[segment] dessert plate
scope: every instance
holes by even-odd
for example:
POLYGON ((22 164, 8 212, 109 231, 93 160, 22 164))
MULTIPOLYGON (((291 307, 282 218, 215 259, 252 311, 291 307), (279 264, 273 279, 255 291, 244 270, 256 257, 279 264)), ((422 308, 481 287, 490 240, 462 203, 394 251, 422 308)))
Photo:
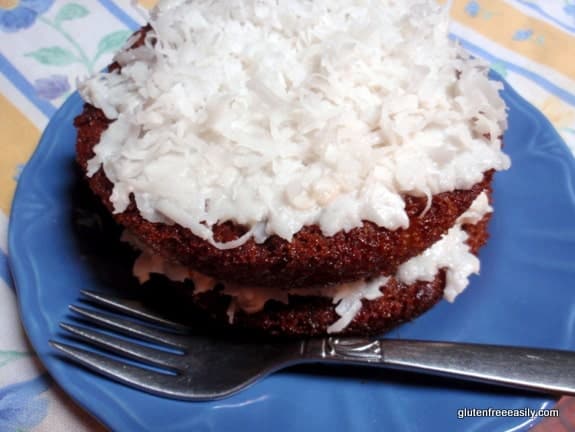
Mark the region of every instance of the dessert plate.
MULTIPOLYGON (((74 117, 81 111, 82 99, 75 93, 50 121, 36 152, 22 173, 13 205, 9 235, 10 258, 25 328, 37 353, 56 381, 80 404, 113 430, 207 431, 212 430, 288 431, 411 430, 465 430, 482 431, 527 429, 538 420, 527 417, 461 417, 463 408, 550 409, 556 400, 544 396, 393 371, 322 367, 297 368, 274 374, 236 396, 220 401, 193 403, 163 399, 112 382, 64 360, 48 344, 49 339, 64 339, 57 323, 70 318, 66 307, 77 300, 79 289, 112 291, 138 289, 129 275, 130 255, 105 239, 113 230, 104 218, 95 213, 74 166, 74 117)), ((490 226, 491 240, 481 252, 481 277, 474 277, 468 289, 452 304, 443 302, 421 317, 392 331, 390 337, 575 349, 575 313, 573 309, 575 266, 575 165, 572 155, 546 119, 505 84, 503 95, 509 107, 509 129, 505 137, 505 149, 512 159, 512 169, 496 176, 494 197, 496 210, 490 226)))

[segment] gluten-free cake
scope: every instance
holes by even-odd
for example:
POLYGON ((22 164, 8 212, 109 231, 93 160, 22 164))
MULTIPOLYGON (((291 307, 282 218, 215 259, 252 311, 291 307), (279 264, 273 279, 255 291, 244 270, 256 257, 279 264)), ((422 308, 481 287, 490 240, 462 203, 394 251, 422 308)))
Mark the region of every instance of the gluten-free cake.
POLYGON ((487 64, 470 56, 447 37, 447 13, 431 0, 378 1, 335 0, 164 0, 151 12, 149 24, 133 35, 107 72, 99 73, 82 83, 79 90, 87 104, 75 123, 78 130, 77 159, 93 192, 126 230, 126 239, 142 252, 133 269, 143 283, 152 272, 166 275, 166 283, 180 284, 189 292, 190 304, 216 320, 238 327, 282 335, 376 334, 419 315, 443 297, 451 301, 466 287, 470 274, 479 272, 478 249, 487 239, 487 222, 491 213, 491 183, 495 171, 507 169, 511 163, 501 149, 507 110, 499 94, 500 84, 489 79, 487 64))

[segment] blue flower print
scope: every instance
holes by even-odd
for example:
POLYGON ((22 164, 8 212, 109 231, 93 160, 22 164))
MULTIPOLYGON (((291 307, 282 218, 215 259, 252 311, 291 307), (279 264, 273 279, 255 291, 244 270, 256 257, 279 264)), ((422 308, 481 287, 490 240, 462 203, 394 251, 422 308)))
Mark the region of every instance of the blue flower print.
POLYGON ((46 417, 48 408, 48 400, 37 396, 47 390, 49 385, 49 379, 46 375, 42 375, 32 380, 14 384, 6 387, 0 388, 0 430, 4 432, 17 432, 31 429, 37 425, 46 417))
POLYGON ((70 90, 70 87, 67 76, 56 74, 48 77, 35 80, 34 86, 37 95, 44 99, 51 100, 56 99, 66 93, 70 90))
POLYGON ((481 8, 478 2, 474 0, 468 1, 464 11, 470 16, 472 17, 476 17, 479 13, 481 8))
POLYGON ((0 31, 7 32, 14 32, 31 27, 34 23, 39 15, 45 12, 51 7, 55 0, 0 0, 0 31))
POLYGON ((521 29, 516 31, 513 37, 513 40, 518 41, 524 41, 529 39, 533 35, 533 31, 529 29, 521 29))

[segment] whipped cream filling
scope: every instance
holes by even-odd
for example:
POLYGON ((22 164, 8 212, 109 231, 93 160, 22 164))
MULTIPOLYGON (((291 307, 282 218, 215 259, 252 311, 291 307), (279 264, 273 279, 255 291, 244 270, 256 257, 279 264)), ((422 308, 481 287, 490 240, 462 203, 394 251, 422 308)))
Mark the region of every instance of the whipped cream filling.
MULTIPOLYGON (((374 300, 382 296, 386 284, 390 278, 386 276, 325 287, 289 290, 284 290, 268 287, 250 286, 222 283, 215 279, 166 260, 162 257, 151 253, 140 245, 128 234, 123 238, 143 251, 135 261, 133 271, 141 284, 149 279, 151 273, 162 274, 172 280, 182 282, 187 279, 192 280, 195 286, 194 295, 220 287, 223 294, 230 296, 232 300, 228 310, 229 321, 233 323, 235 311, 241 310, 247 313, 254 313, 262 310, 268 301, 273 300, 288 304, 290 296, 319 296, 331 298, 336 312, 341 317, 328 327, 328 333, 336 333, 345 329, 361 309, 363 300, 374 300)), ((479 273, 480 265, 479 259, 471 252, 466 242, 468 236, 461 226, 465 224, 476 224, 488 213, 492 211, 487 195, 483 191, 474 201, 468 210, 461 215, 454 226, 437 242, 421 254, 407 261, 399 267, 395 279, 408 285, 418 281, 432 281, 441 268, 446 271, 446 282, 444 290, 444 298, 451 303, 467 286, 471 275, 479 273)))
POLYGON ((142 216, 152 222, 177 223, 218 248, 235 248, 252 238, 258 243, 275 234, 289 241, 304 226, 317 224, 325 237, 360 226, 366 220, 391 230, 409 226, 403 195, 428 196, 456 189, 467 189, 481 180, 485 171, 509 168, 509 159, 501 150, 500 138, 506 126, 506 107, 498 93, 502 85, 487 79, 488 64, 472 58, 447 37, 448 15, 430 0, 162 0, 153 12, 144 45, 132 49, 135 38, 115 57, 122 70, 97 74, 78 86, 85 101, 101 109, 112 122, 102 136, 88 165, 88 176, 101 169, 114 185, 110 199, 116 212, 125 211, 132 195, 142 216), (245 235, 230 243, 215 242, 211 227, 226 220, 250 227, 245 235))

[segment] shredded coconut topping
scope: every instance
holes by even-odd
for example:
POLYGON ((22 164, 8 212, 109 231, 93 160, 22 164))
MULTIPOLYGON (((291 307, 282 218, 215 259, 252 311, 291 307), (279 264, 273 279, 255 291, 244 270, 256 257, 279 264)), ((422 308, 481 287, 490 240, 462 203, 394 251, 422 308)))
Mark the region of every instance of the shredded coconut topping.
POLYGON ((509 168, 509 158, 501 152, 499 138, 506 127, 505 105, 498 93, 500 85, 487 79, 487 65, 471 57, 447 38, 447 14, 429 0, 163 0, 151 14, 150 28, 143 45, 132 49, 136 37, 115 57, 122 70, 98 74, 79 86, 83 98, 114 120, 103 134, 88 165, 88 176, 102 168, 114 185, 111 201, 116 212, 125 211, 132 193, 141 215, 151 222, 177 223, 220 248, 238 247, 250 238, 260 243, 273 234, 288 240, 305 225, 318 224, 325 236, 360 226, 366 220, 388 229, 406 228, 409 223, 402 194, 425 196, 456 189, 466 189, 480 181, 486 170, 509 168), (212 226, 227 220, 250 227, 245 236, 224 245, 213 240, 212 226))

